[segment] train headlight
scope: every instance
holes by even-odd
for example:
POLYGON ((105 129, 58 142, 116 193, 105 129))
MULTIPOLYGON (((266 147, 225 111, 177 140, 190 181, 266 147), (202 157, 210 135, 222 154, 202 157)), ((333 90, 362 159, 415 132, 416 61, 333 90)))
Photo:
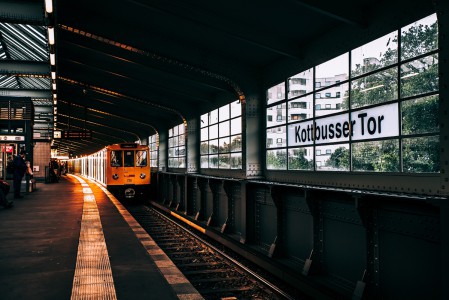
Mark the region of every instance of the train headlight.
POLYGON ((118 174, 113 174, 112 178, 115 180, 117 180, 119 178, 118 174))
POLYGON ((143 180, 146 176, 146 174, 142 173, 140 175, 141 180, 142 178, 143 180))

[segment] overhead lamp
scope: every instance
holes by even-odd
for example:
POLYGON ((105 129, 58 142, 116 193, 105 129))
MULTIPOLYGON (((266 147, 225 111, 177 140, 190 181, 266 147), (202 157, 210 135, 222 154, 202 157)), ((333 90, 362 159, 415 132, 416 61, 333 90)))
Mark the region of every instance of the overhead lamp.
POLYGON ((55 41, 54 31, 54 27, 48 27, 48 40, 50 45, 54 45, 55 41))
POLYGON ((57 105, 57 100, 55 98, 53 104, 56 105, 57 105))
POLYGON ((57 94, 53 94, 53 98, 56 99, 57 98, 57 94))
POLYGON ((50 61, 51 65, 53 65, 54 67, 55 63, 55 54, 54 53, 50 53, 50 61))
POLYGON ((51 77, 54 81, 56 78, 56 72, 52 71, 51 73, 51 77))
POLYGON ((52 86, 53 90, 56 90, 56 83, 53 83, 52 86))
POLYGON ((45 8, 47 13, 52 13, 53 11, 53 7, 52 0, 45 0, 45 8))

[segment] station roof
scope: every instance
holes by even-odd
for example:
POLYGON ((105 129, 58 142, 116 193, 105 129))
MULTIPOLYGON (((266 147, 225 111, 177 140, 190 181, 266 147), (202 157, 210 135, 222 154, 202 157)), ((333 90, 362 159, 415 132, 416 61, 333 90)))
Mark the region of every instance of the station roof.
POLYGON ((0 92, 4 95, 31 96, 35 105, 35 119, 34 130, 43 138, 52 138, 53 130, 87 130, 92 132, 92 140, 54 140, 62 155, 69 151, 76 155, 92 153, 109 144, 135 141, 165 130, 235 100, 248 101, 261 97, 266 89, 297 73, 434 12, 432 1, 387 1, 367 0, 329 1, 295 0, 243 1, 231 0, 218 2, 201 0, 163 1, 125 0, 121 1, 89 0, 68 1, 53 0, 53 12, 46 13, 44 1, 0 1, 0 64, 0 92), (55 45, 48 45, 47 27, 55 28, 55 45), (50 66, 50 53, 55 53, 55 66, 50 66), (53 94, 57 94, 56 110, 53 109, 53 94), (57 79, 50 78, 53 70, 57 79))

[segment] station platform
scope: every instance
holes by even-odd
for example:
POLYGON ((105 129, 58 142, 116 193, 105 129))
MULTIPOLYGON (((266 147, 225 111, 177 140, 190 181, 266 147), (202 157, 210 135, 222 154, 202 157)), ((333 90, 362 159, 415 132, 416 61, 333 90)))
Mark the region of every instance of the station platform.
POLYGON ((0 299, 193 299, 203 299, 193 287, 134 219, 110 193, 90 180, 76 176, 63 176, 59 182, 50 184, 38 183, 35 191, 24 195, 22 199, 12 199, 12 190, 8 196, 8 200, 14 200, 14 208, 0 208, 0 299))

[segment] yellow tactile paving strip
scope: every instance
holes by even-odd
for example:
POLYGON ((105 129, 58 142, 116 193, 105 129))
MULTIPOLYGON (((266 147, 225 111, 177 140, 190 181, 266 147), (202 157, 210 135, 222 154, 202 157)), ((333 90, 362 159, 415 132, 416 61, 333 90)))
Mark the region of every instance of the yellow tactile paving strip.
POLYGON ((153 260, 166 280, 171 285, 179 299, 186 300, 199 300, 204 298, 197 292, 184 293, 185 290, 196 291, 196 290, 186 278, 166 255, 157 245, 154 241, 148 234, 123 206, 108 190, 99 184, 96 183, 106 194, 128 224, 131 228, 136 236, 153 260), (188 284, 189 288, 183 288, 188 284), (180 288, 176 289, 178 285, 180 288))
POLYGON ((80 182, 83 187, 84 199, 82 220, 75 273, 73 283, 71 298, 73 300, 96 299, 103 299, 112 300, 117 299, 113 280, 111 267, 100 218, 99 212, 92 191, 84 180, 76 176, 72 176, 80 182))

